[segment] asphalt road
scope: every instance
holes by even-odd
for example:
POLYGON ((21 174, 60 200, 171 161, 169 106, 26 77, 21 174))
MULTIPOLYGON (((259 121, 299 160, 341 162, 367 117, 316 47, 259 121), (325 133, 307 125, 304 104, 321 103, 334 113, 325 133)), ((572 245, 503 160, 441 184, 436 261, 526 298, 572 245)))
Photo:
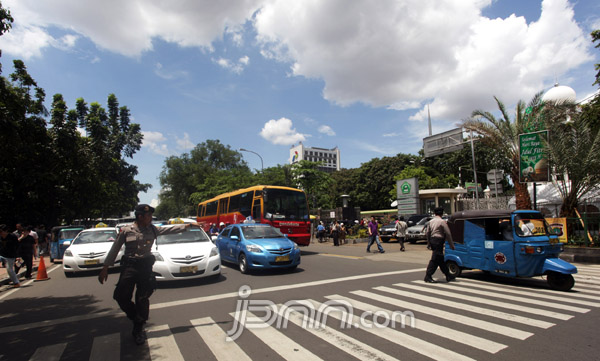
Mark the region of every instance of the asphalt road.
POLYGON ((0 360, 194 360, 280 359, 303 360, 396 359, 411 360, 598 360, 600 348, 596 338, 600 319, 600 266, 580 265, 575 288, 569 293, 552 291, 541 278, 510 280, 488 277, 477 271, 466 272, 455 282, 446 284, 440 271, 433 277, 441 281, 437 284, 424 284, 423 277, 429 254, 423 244, 407 245, 407 252, 398 252, 398 243, 388 243, 385 254, 366 254, 364 244, 333 247, 329 244, 313 244, 303 250, 302 263, 295 272, 262 272, 242 276, 235 266, 225 266, 220 279, 161 283, 152 298, 151 316, 148 325, 148 345, 135 346, 130 335, 131 326, 112 299, 112 293, 119 274, 112 271, 107 284, 99 285, 95 272, 66 279, 59 264, 48 268, 50 280, 26 284, 18 290, 0 289, 0 360), (249 311, 238 313, 237 320, 247 323, 245 329, 236 324, 236 308, 249 311), (339 318, 347 315, 353 327, 344 327, 339 318), (316 327, 311 321, 324 321, 324 327, 316 327), (228 330, 235 341, 225 341, 228 330))

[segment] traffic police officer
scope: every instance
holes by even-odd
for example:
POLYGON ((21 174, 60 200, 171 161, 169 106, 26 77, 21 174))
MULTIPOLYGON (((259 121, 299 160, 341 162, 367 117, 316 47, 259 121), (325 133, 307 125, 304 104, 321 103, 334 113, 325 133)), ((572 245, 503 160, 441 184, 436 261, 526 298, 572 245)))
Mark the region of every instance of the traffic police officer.
POLYGON ((427 267, 426 274, 424 281, 430 283, 434 283, 436 282, 432 277, 438 266, 445 275, 448 282, 452 281, 454 278, 450 273, 444 261, 444 246, 446 241, 448 242, 451 249, 455 249, 450 230, 445 220, 442 219, 443 211, 443 207, 438 207, 434 209, 435 218, 431 219, 427 227, 426 233, 428 246, 432 251, 432 256, 427 267))
POLYGON ((149 299, 156 287, 156 279, 152 273, 152 269, 155 259, 151 252, 152 246, 158 235, 177 233, 183 232, 191 224, 181 224, 170 227, 157 227, 152 224, 152 216, 154 208, 146 204, 140 204, 135 207, 135 214, 136 220, 132 225, 123 227, 105 259, 104 266, 98 277, 101 284, 108 279, 108 267, 114 264, 115 259, 124 243, 125 247, 124 254, 121 259, 121 273, 113 297, 134 325, 132 333, 135 341, 138 345, 145 343, 146 337, 144 330, 144 325, 149 315, 149 299), (131 301, 134 289, 136 287, 135 303, 131 301))

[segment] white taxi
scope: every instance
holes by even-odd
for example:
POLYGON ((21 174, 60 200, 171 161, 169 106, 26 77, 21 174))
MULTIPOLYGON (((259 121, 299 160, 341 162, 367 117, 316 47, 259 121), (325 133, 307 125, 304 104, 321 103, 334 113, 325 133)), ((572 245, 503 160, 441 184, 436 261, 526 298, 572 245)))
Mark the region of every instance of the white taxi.
MULTIPOLYGON (((219 278, 221 271, 221 259, 217 248, 212 242, 203 229, 196 227, 191 227, 180 233, 164 235, 159 235, 153 247, 153 253, 156 259, 152 269, 157 281, 167 281, 210 277, 219 278)), ((172 225, 162 226, 165 227, 172 227, 172 225)))
MULTIPOLYGON (((100 269, 102 268, 106 256, 117 238, 117 229, 114 227, 101 227, 97 228, 86 229, 80 232, 65 251, 62 263, 63 269, 66 276, 72 276, 75 272, 79 272, 100 269)), ((122 253, 122 249, 118 254, 113 267, 119 266, 122 253)))

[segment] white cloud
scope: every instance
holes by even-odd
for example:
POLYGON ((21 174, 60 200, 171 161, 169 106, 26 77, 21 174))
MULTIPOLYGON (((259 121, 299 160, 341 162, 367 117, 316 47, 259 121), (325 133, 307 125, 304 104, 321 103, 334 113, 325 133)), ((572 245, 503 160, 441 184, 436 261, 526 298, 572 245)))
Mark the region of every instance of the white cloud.
POLYGON ((188 72, 181 70, 171 70, 171 71, 164 69, 164 67, 161 63, 157 62, 155 65, 155 68, 154 73, 161 78, 168 80, 178 79, 179 78, 185 78, 189 75, 188 72))
POLYGON ((249 63, 250 60, 248 56, 240 57, 236 63, 230 60, 225 58, 221 58, 213 59, 213 62, 217 64, 223 68, 231 71, 237 74, 241 74, 245 68, 249 63))
POLYGON ((335 136, 336 134, 330 126, 325 125, 321 125, 318 129, 318 132, 330 136, 335 136))
POLYGON ((146 131, 142 131, 143 137, 143 141, 142 146, 147 148, 153 153, 158 154, 164 156, 169 156, 169 151, 167 146, 165 143, 167 140, 162 133, 158 132, 146 131))
MULTIPOLYGON (((491 5, 493 0, 438 1, 406 0, 402 1, 340 0, 319 1, 249 0, 242 2, 203 0, 184 0, 173 3, 159 0, 106 0, 101 2, 60 0, 4 0, 3 5, 11 10, 16 22, 13 30, 0 38, 0 49, 23 58, 40 57, 46 47, 74 46, 78 37, 86 37, 103 49, 135 58, 153 49, 153 41, 157 39, 187 47, 198 47, 205 51, 213 51, 213 43, 228 35, 235 45, 242 46, 244 35, 256 33, 260 53, 267 58, 290 63, 291 75, 319 79, 324 82, 323 97, 333 103, 346 106, 357 102, 396 110, 421 109, 412 115, 411 120, 426 120, 425 102, 430 104, 432 117, 454 121, 467 117, 474 108, 494 108, 493 95, 498 95, 508 106, 520 99, 526 100, 561 76, 591 60, 589 38, 574 19, 572 5, 566 0, 543 0, 540 19, 531 19, 515 16, 492 19, 482 16, 482 9, 491 5), (55 39, 48 32, 57 28, 71 37, 55 39)), ((215 63, 237 74, 242 73, 250 60, 245 56, 235 60, 216 57, 215 63)))
POLYGON ((186 131, 183 138, 178 138, 178 136, 176 141, 178 150, 180 150, 184 152, 188 152, 194 148, 195 147, 194 143, 190 140, 190 136, 186 131))
POLYGON ((293 127, 292 120, 285 118, 281 118, 278 120, 269 120, 264 126, 260 133, 261 136, 268 141, 274 144, 283 145, 289 145, 306 140, 306 135, 299 133, 293 127))

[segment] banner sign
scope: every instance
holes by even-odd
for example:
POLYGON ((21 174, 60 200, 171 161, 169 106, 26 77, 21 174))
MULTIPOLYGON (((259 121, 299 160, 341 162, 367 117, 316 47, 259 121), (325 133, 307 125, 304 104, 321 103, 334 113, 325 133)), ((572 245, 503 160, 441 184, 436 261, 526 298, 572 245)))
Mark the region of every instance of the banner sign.
POLYGON ((568 239, 567 228, 567 222, 566 218, 545 218, 549 225, 550 231, 554 234, 558 235, 559 241, 562 243, 567 243, 568 239))
POLYGON ((535 182, 548 182, 550 178, 549 175, 549 171, 548 158, 543 144, 548 140, 548 130, 538 132, 528 133, 519 135, 519 154, 520 162, 519 179, 520 183, 535 182))

